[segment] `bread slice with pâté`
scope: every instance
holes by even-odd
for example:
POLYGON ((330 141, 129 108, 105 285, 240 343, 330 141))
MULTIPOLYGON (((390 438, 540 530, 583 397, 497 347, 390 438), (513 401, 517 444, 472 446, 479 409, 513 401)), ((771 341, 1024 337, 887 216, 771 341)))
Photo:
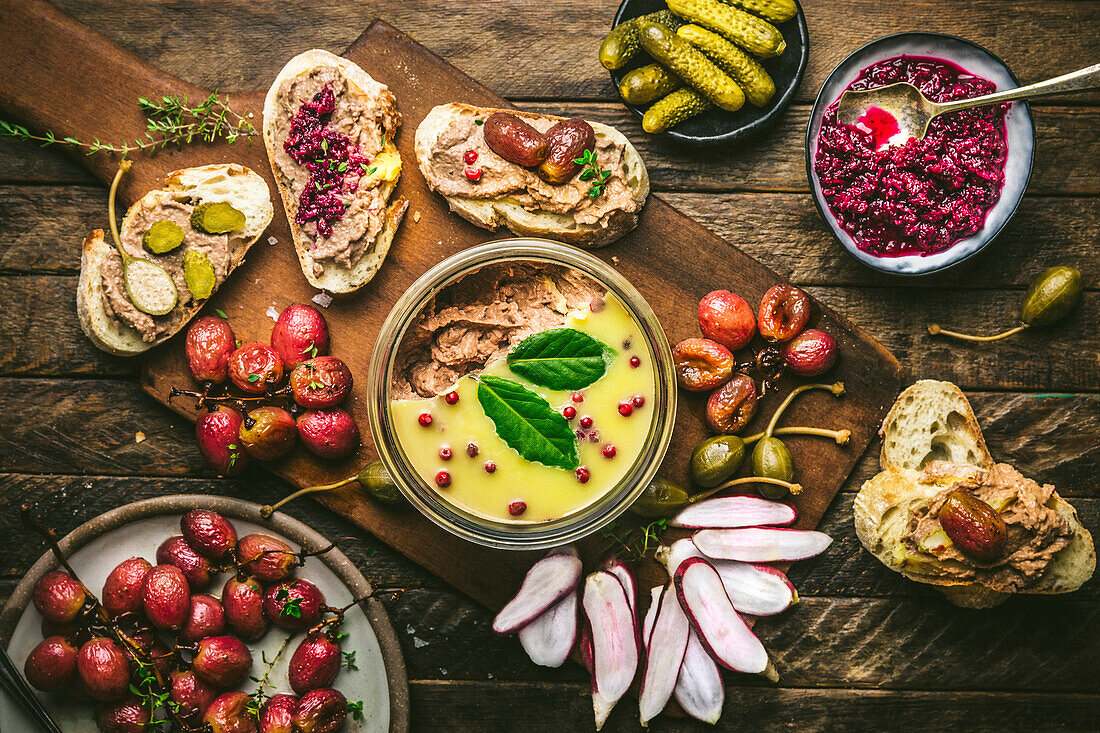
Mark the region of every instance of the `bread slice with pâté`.
POLYGON ((983 609, 999 604, 1015 592, 1029 594, 1051 594, 1071 592, 1088 580, 1095 570, 1096 556, 1092 536, 1080 521, 1074 508, 1054 491, 1044 506, 1061 516, 1072 533, 1064 547, 1056 552, 1040 577, 1021 588, 1009 588, 990 582, 967 582, 951 576, 950 562, 942 562, 922 552, 912 553, 902 540, 911 529, 910 518, 923 512, 947 486, 967 481, 971 472, 991 470, 995 466, 969 402, 955 384, 923 379, 902 392, 882 425, 881 472, 862 485, 854 504, 855 530, 863 546, 888 567, 913 580, 936 586, 954 605, 983 609), (933 462, 944 469, 932 480, 921 472, 933 462))
MULTIPOLYGON (((178 170, 167 175, 163 188, 150 191, 128 209, 119 229, 123 236, 142 234, 132 231, 141 214, 167 201, 190 207, 204 203, 226 202, 245 215, 242 228, 227 233, 228 247, 226 270, 215 289, 243 262, 247 253, 271 222, 274 210, 268 186, 264 179, 252 170, 238 164, 215 164, 178 170)), ((83 240, 77 296, 77 313, 82 330, 99 349, 118 356, 135 356, 170 338, 184 328, 207 300, 193 298, 186 287, 178 287, 179 304, 166 315, 149 318, 155 323, 155 334, 145 335, 110 312, 104 296, 104 271, 112 266, 117 267, 120 256, 102 229, 96 229, 83 240)), ((191 247, 186 237, 182 245, 172 252, 161 255, 144 252, 130 252, 156 263, 180 257, 191 247)))
POLYGON ((263 136, 275 181, 284 207, 303 274, 312 286, 333 293, 352 293, 371 280, 382 265, 407 208, 409 202, 400 196, 392 201, 403 164, 394 139, 401 121, 393 92, 353 62, 320 49, 312 49, 293 57, 276 76, 265 98, 263 136), (334 109, 321 122, 346 136, 355 155, 366 159, 365 168, 356 168, 343 159, 345 177, 337 194, 346 207, 336 225, 350 231, 346 247, 342 246, 343 237, 325 236, 317 219, 300 216, 303 190, 313 184, 305 163, 325 162, 323 158, 331 153, 327 143, 316 161, 297 160, 285 146, 291 133, 291 119, 327 87, 333 94, 334 109), (357 169, 364 173, 359 177, 352 176, 357 169), (361 217, 366 219, 365 226, 360 226, 361 217))

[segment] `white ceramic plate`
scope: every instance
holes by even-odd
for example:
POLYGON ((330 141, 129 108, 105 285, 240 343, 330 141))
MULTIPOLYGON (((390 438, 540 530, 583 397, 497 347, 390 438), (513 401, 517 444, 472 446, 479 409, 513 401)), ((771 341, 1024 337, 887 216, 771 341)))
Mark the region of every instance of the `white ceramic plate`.
MULTIPOLYGON (((299 522, 279 513, 268 520, 261 520, 257 504, 222 497, 185 495, 144 500, 103 514, 71 532, 60 544, 77 574, 93 592, 99 593, 108 574, 121 560, 138 555, 155 564, 155 550, 166 537, 180 533, 179 518, 190 508, 216 509, 233 522, 240 537, 258 530, 279 537, 298 550, 304 546, 312 550, 327 546, 329 541, 299 522)), ((354 651, 357 670, 341 669, 333 685, 352 702, 362 700, 363 719, 356 721, 350 715, 342 730, 351 733, 402 731, 407 729, 407 684, 399 646, 381 603, 373 599, 348 610, 342 630, 349 633, 341 642, 342 652, 354 651)), ((8 653, 20 671, 29 652, 41 639, 41 616, 29 600, 33 585, 41 575, 57 566, 53 556, 47 553, 21 581, 0 618, 0 632, 9 639, 8 653)), ((342 607, 371 592, 368 584, 342 552, 335 550, 318 557, 311 557, 295 573, 319 586, 329 606, 342 607)), ((94 705, 64 699, 64 694, 37 693, 63 731, 95 733, 94 705)), ((257 642, 249 644, 254 660, 251 674, 261 676, 266 669, 261 653, 273 660, 288 633, 274 626, 257 642)), ((33 724, 8 695, 0 695, 0 732, 34 731, 33 724)), ((291 692, 287 679, 288 661, 304 632, 296 632, 268 677, 275 687, 266 689, 266 693, 291 692)), ((221 574, 203 591, 218 596, 228 574, 221 574)), ((251 693, 256 683, 248 680, 238 688, 251 693)))
POLYGON ((938 57, 951 61, 970 72, 988 79, 1000 90, 1016 88, 1019 84, 1011 72, 999 58, 981 46, 961 38, 933 33, 912 32, 889 36, 876 40, 852 53, 832 71, 819 92, 809 120, 806 139, 807 171, 815 203, 833 235, 853 257, 872 268, 894 274, 919 275, 941 270, 959 263, 975 254, 992 241, 1015 213, 1029 181, 1034 156, 1034 126, 1027 102, 1012 102, 1006 117, 1008 152, 1005 168, 1005 179, 999 199, 987 213, 983 227, 971 237, 961 240, 946 250, 930 256, 879 257, 859 249, 852 238, 839 224, 823 195, 813 162, 816 158, 821 119, 824 112, 856 78, 862 70, 879 61, 901 55, 938 57))

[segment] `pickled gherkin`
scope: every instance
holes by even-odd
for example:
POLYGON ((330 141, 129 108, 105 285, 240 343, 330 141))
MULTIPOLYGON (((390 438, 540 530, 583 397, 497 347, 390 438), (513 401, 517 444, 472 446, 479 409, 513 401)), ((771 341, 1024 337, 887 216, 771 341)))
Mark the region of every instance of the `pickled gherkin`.
POLYGON ((650 64, 630 71, 623 78, 619 85, 620 95, 625 102, 636 105, 646 105, 658 99, 683 86, 682 80, 658 64, 650 64))
POLYGON ((208 256, 199 250, 189 249, 184 252, 183 263, 184 278, 188 288, 196 300, 201 300, 210 297, 216 285, 216 278, 213 266, 208 256))
POLYGON ((702 52, 733 78, 743 90, 748 101, 755 106, 761 107, 768 103, 775 93, 775 84, 762 65, 739 48, 721 36, 697 25, 689 24, 678 29, 677 34, 702 52))
POLYGON ((200 204, 193 209, 190 220, 191 226, 202 232, 210 234, 222 234, 243 228, 246 220, 244 214, 226 202, 208 202, 200 204))
POLYGON ((737 111, 744 103, 745 95, 735 82, 699 51, 666 27, 651 23, 644 23, 639 32, 639 41, 646 52, 717 106, 728 111, 737 111))
POLYGON ((705 27, 720 34, 756 56, 765 57, 779 56, 786 49, 786 43, 778 29, 763 20, 717 0, 668 0, 668 7, 672 12, 688 21, 705 27))
POLYGON ((671 93, 654 104, 644 114, 642 124, 644 130, 649 133, 654 134, 666 131, 683 121, 701 113, 712 107, 709 101, 702 95, 692 89, 683 88, 671 93))
POLYGON ((619 69, 626 65, 636 54, 639 49, 638 32, 643 22, 653 22, 675 29, 684 22, 667 10, 662 10, 625 21, 616 26, 605 38, 601 44, 599 55, 601 65, 610 70, 619 69))
POLYGON ((723 1, 762 18, 772 23, 781 23, 791 19, 797 15, 797 6, 794 0, 725 0, 723 1))
POLYGON ((161 220, 153 223, 142 236, 143 247, 148 251, 155 254, 165 254, 179 247, 183 242, 185 235, 183 228, 169 220, 161 220))

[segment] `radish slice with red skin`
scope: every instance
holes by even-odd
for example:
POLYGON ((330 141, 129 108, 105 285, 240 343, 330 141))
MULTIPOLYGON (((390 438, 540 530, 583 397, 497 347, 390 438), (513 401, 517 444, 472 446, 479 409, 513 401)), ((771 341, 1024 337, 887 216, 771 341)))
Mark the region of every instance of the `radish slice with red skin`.
POLYGON ((577 595, 574 591, 542 614, 531 623, 521 629, 518 634, 519 640, 532 662, 538 665, 553 668, 561 666, 568 657, 576 641, 578 624, 577 620, 578 604, 577 595))
MULTIPOLYGON (((708 558, 721 577, 728 597, 736 610, 741 613, 759 617, 778 614, 798 602, 798 593, 782 571, 770 565, 755 563, 745 563, 729 560, 715 560, 708 558)), ((656 559, 663 563, 671 575, 684 560, 690 557, 705 557, 698 549, 690 538, 685 538, 657 549, 656 559)))
POLYGON ((797 510, 792 505, 755 496, 742 494, 709 499, 687 507, 671 520, 670 526, 694 529, 723 528, 737 528, 763 526, 784 526, 792 524, 798 517, 797 510))
MULTIPOLYGON (((621 560, 612 556, 605 560, 601 567, 615 576, 623 586, 633 615, 635 628, 640 631, 637 603, 638 596, 636 579, 631 569, 621 560)), ((643 647, 643 637, 639 635, 637 642, 640 652, 643 647)))
POLYGON ((680 606, 675 590, 670 581, 663 590, 658 603, 658 610, 655 616, 651 633, 647 635, 649 641, 639 694, 640 723, 646 727, 650 720, 660 714, 667 704, 674 690, 686 649, 690 625, 680 606))
POLYGON ((627 691, 634 679, 638 663, 637 632, 625 590, 617 577, 609 572, 601 570, 589 575, 586 579, 582 603, 591 631, 593 666, 593 704, 597 732, 601 729, 614 706, 627 691))
POLYGON ((664 590, 664 586, 654 586, 651 590, 651 602, 643 622, 642 629, 642 640, 648 649, 649 642, 661 595, 664 590))
POLYGON ((821 532, 780 528, 766 528, 754 527, 738 529, 708 529, 695 532, 692 539, 697 548, 708 558, 746 562, 792 561, 810 558, 823 552, 833 541, 829 536, 821 532))
POLYGON ((566 551, 555 551, 533 565, 527 573, 517 594, 494 618, 492 626, 494 632, 503 635, 513 633, 534 621, 544 612, 578 587, 582 571, 582 563, 575 551, 570 548, 566 551))
POLYGON ((724 686, 719 667, 700 641, 695 630, 691 629, 673 695, 676 700, 687 714, 699 720, 713 725, 720 719, 724 702, 724 686))
POLYGON ((595 685, 594 678, 594 668, 591 630, 586 619, 580 625, 578 636, 578 650, 582 664, 588 672, 592 680, 593 690, 595 685))
POLYGON ((680 604, 700 640, 717 662, 728 669, 753 674, 763 672, 768 666, 767 653, 759 640, 735 610, 726 593, 720 575, 704 558, 687 558, 677 569, 673 578, 680 604))
POLYGON ((622 584, 627 594, 630 606, 637 619, 637 597, 638 597, 636 580, 632 571, 622 560, 613 556, 606 559, 600 568, 606 570, 616 576, 622 584))

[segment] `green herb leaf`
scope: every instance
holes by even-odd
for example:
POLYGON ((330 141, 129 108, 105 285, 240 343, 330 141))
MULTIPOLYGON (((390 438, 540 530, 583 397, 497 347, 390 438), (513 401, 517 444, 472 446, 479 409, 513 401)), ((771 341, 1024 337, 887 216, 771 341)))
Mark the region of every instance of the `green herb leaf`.
POLYGON ((480 119, 475 119, 475 121, 476 125, 480 126, 484 124, 484 120, 480 119))
POLYGON ((579 459, 574 435, 565 418, 551 407, 543 398, 514 381, 484 374, 479 380, 478 399, 486 415, 494 424, 497 435, 526 460, 569 470, 579 467, 579 459))
POLYGON ((603 377, 615 352, 604 343, 578 330, 570 328, 557 328, 533 334, 525 339, 508 354, 507 361, 510 370, 537 385, 556 390, 577 390, 588 386, 603 377))
POLYGON ((227 320, 227 316, 226 314, 223 310, 219 309, 215 309, 215 313, 220 317, 227 320))
POLYGON ((261 378, 259 374, 254 373, 247 376, 247 381, 251 383, 257 383, 261 378))

